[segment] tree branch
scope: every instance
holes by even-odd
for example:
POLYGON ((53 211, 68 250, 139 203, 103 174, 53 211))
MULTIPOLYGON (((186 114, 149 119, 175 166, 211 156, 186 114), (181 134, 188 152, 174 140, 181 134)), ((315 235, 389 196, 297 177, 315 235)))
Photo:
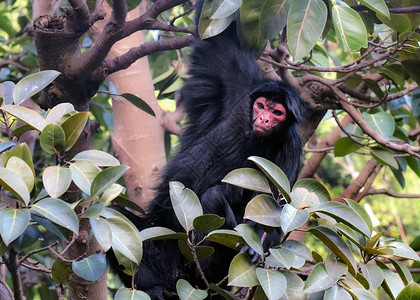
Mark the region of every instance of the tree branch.
POLYGON ((403 198, 418 199, 420 198, 420 194, 403 194, 394 192, 388 189, 369 189, 366 194, 367 195, 376 195, 381 194, 396 198, 403 198))

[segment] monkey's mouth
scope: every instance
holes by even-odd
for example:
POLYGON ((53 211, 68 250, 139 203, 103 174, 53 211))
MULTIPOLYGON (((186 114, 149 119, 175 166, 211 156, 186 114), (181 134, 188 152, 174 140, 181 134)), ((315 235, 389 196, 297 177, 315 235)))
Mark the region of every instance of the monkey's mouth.
POLYGON ((262 127, 256 124, 254 124, 253 129, 254 134, 258 136, 265 136, 269 134, 271 130, 269 129, 271 128, 263 127, 262 127))

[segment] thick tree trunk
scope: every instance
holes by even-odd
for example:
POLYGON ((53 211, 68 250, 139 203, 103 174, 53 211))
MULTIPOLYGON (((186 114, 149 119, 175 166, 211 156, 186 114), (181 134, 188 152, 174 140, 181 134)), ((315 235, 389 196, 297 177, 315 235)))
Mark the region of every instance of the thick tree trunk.
MULTIPOLYGON (((128 68, 108 76, 120 94, 129 93, 136 95, 148 103, 157 115, 153 117, 142 111, 124 99, 121 103, 117 98, 113 100, 114 121, 113 148, 116 156, 123 164, 131 167, 124 176, 128 193, 131 200, 143 207, 153 198, 153 188, 156 184, 158 174, 166 162, 164 143, 164 129, 161 124, 161 111, 156 99, 147 57, 143 57, 128 68)), ((142 32, 136 32, 113 46, 108 56, 112 58, 127 52, 130 48, 140 46, 144 41, 142 32)), ((134 19, 144 12, 146 3, 144 0, 141 5, 128 13, 127 20, 134 19)), ((93 32, 100 32, 107 19, 94 25, 93 32)), ((110 8, 105 2, 104 6, 108 17, 110 14, 110 8)))

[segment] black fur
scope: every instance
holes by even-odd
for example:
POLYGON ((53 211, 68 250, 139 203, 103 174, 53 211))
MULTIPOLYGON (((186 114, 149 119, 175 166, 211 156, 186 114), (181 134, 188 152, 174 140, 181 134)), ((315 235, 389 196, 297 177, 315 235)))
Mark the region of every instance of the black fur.
MULTIPOLYGON (((198 40, 194 43, 189 66, 189 77, 181 92, 181 102, 187 114, 188 125, 180 139, 180 148, 173 160, 168 163, 164 173, 155 198, 150 204, 146 218, 137 218, 125 212, 140 230, 150 226, 163 226, 178 231, 183 231, 175 216, 170 202, 168 185, 169 181, 179 181, 196 193, 201 201, 205 213, 218 214, 226 219, 225 228, 233 228, 241 222, 246 204, 253 197, 252 193, 220 182, 233 169, 256 166, 246 158, 254 155, 261 156, 273 161, 285 172, 291 183, 295 182, 299 170, 302 145, 297 125, 304 120, 307 105, 293 88, 281 82, 263 78, 251 51, 240 46, 234 34, 235 30, 233 23, 227 31, 215 37, 205 40, 198 40), (252 131, 252 102, 259 96, 264 96, 273 101, 282 103, 287 108, 287 119, 281 130, 268 137, 256 137, 252 131)), ((134 278, 137 288, 147 291, 153 299, 163 298, 175 291, 175 285, 178 279, 185 278, 193 285, 204 286, 194 267, 190 265, 178 250, 177 240, 144 242, 144 254, 140 269, 134 278)), ((216 246, 216 254, 203 262, 203 268, 209 281, 216 283, 226 276, 229 264, 235 253, 225 247, 216 246)), ((279 243, 279 234, 274 234, 266 243, 279 243)), ((130 287, 131 279, 126 275, 122 275, 123 282, 130 287)))

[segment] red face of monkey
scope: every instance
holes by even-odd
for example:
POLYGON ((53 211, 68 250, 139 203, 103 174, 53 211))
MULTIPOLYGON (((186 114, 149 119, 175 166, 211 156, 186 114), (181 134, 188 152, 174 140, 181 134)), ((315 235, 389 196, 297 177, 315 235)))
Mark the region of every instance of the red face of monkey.
POLYGON ((253 108, 253 131, 256 135, 265 137, 269 135, 279 127, 286 119, 286 109, 282 104, 278 103, 268 100, 264 97, 258 97, 254 103, 253 108))

